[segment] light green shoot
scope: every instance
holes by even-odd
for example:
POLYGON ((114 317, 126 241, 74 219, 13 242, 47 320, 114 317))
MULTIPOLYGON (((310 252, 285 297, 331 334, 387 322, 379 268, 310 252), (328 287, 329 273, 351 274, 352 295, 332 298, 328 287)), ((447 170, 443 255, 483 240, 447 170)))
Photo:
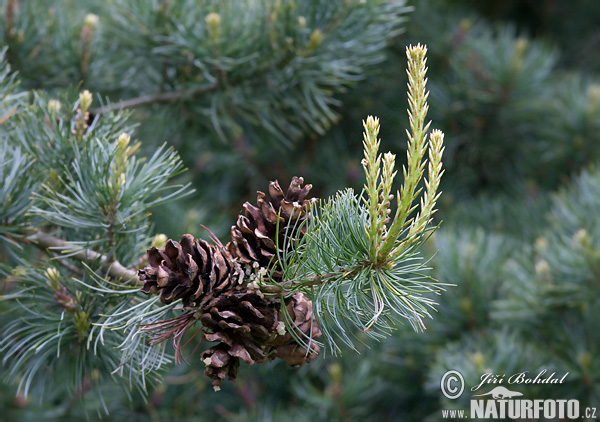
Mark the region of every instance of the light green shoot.
POLYGON ((418 248, 424 240, 434 213, 442 174, 443 133, 433 129, 429 141, 426 134, 429 128, 425 121, 427 110, 425 47, 419 45, 407 48, 409 82, 408 87, 410 127, 408 134, 407 164, 403 169, 403 184, 397 194, 396 210, 391 219, 392 186, 397 173, 394 169, 396 156, 391 153, 379 154, 379 119, 370 115, 364 123, 364 156, 362 163, 366 177, 363 194, 357 197, 351 189, 341 192, 313 211, 313 218, 308 221, 307 231, 300 247, 294 249, 285 259, 285 279, 289 280, 289 294, 300 289, 312 300, 316 318, 324 339, 334 352, 338 352, 337 339, 354 348, 352 337, 359 331, 372 338, 378 339, 388 336, 402 320, 407 320, 415 330, 424 330, 424 317, 431 317, 428 309, 434 309, 436 304, 431 295, 439 294, 443 284, 427 276, 426 264, 422 262, 418 248), (426 170, 424 190, 420 203, 416 201, 421 193, 419 186, 426 170))
POLYGON ((390 201, 394 196, 390 194, 393 181, 397 173, 394 169, 395 155, 387 152, 382 159, 378 151, 380 142, 377 138, 379 131, 379 120, 370 115, 364 123, 364 158, 362 162, 366 176, 366 201, 370 219, 367 231, 370 240, 369 259, 372 264, 378 267, 388 267, 409 247, 419 241, 431 220, 439 194, 437 190, 443 173, 441 158, 443 153, 443 133, 437 129, 433 131, 428 142, 427 135, 430 123, 425 124, 428 108, 426 86, 426 58, 427 48, 419 44, 407 48, 408 67, 407 71, 409 79, 408 88, 410 131, 407 130, 408 140, 407 165, 403 167, 404 183, 396 194, 397 198, 397 208, 392 220, 390 220, 390 201), (422 190, 417 188, 423 176, 427 161, 424 156, 429 149, 428 177, 425 181, 425 192, 420 203, 420 209, 415 217, 411 217, 419 205, 414 203, 422 190), (407 233, 403 239, 399 239, 402 233, 407 233))

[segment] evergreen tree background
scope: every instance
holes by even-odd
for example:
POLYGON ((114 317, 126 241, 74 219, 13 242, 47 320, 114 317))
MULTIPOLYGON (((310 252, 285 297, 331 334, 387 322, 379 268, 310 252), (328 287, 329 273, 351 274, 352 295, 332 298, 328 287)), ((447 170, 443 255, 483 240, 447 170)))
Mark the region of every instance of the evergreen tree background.
MULTIPOLYGON (((600 337, 597 326, 600 303, 600 63, 600 4, 592 0, 572 2, 515 0, 500 2, 432 0, 404 1, 156 1, 114 0, 110 2, 3 0, 0 35, 5 57, 0 118, 15 123, 1 140, 2 179, 1 238, 7 240, 26 210, 37 218, 58 219, 62 210, 52 210, 51 188, 43 198, 48 208, 25 210, 28 193, 41 182, 54 188, 65 181, 48 170, 72 159, 44 150, 46 173, 28 173, 28 144, 49 135, 42 114, 27 110, 26 104, 36 104, 51 114, 57 98, 68 109, 83 88, 96 94, 89 113, 100 117, 96 135, 115 138, 135 123, 130 149, 137 141, 157 190, 171 177, 181 184, 191 183, 196 192, 178 200, 157 200, 167 194, 142 193, 144 215, 133 216, 131 226, 177 239, 183 232, 202 236, 204 224, 220 237, 227 234, 242 205, 275 178, 285 185, 294 175, 303 176, 323 198, 345 187, 362 188, 360 120, 370 113, 382 119, 382 143, 401 158, 406 144, 405 46, 419 42, 429 47, 430 117, 446 134, 441 204, 436 218, 444 223, 426 245, 436 279, 454 285, 442 296, 438 313, 422 334, 402 325, 392 338, 335 357, 328 354, 296 370, 280 362, 243 368, 238 380, 214 394, 200 364, 172 367, 161 383, 152 386, 146 403, 136 392, 130 398, 108 379, 83 377, 69 394, 60 387, 43 395, 16 393, 23 374, 14 374, 3 361, 0 412, 6 420, 63 420, 83 418, 110 420, 440 420, 440 409, 467 408, 469 400, 447 401, 438 390, 441 376, 447 369, 461 370, 469 386, 488 370, 500 373, 550 371, 569 372, 565 385, 519 389, 529 398, 576 398, 585 406, 600 406, 600 337), (164 141, 178 152, 182 163, 168 149, 154 156, 164 141), (131 111, 128 121, 116 108, 121 100, 131 111), (93 390, 102 390, 108 416, 102 408, 93 390)), ((97 247, 115 251, 124 263, 132 266, 149 245, 125 231, 97 247)), ((3 265, 2 295, 10 296, 21 256, 36 251, 3 244, 0 253, 3 265)), ((17 317, 8 300, 0 302, 3 327, 17 317)), ((92 162, 70 178, 95 177, 92 162)), ((116 152, 98 150, 99 161, 116 152)), ((43 267, 31 275, 45 280, 43 267)), ((72 220, 72 233, 77 239, 77 220, 72 220)))

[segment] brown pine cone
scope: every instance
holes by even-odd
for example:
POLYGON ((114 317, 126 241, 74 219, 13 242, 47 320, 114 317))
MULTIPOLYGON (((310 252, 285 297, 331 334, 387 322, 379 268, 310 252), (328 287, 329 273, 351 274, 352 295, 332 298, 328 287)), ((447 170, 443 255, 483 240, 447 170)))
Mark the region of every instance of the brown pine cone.
MULTIPOLYGON (((227 244, 227 248, 233 257, 238 259, 240 263, 251 264, 257 263, 261 267, 268 267, 277 251, 277 245, 281 253, 285 244, 291 244, 304 233, 304 227, 298 231, 298 228, 307 217, 311 207, 318 200, 315 198, 305 199, 313 185, 308 184, 302 188, 303 178, 294 177, 286 193, 282 190, 277 181, 271 182, 269 188, 270 200, 266 200, 266 195, 259 191, 257 198, 257 207, 247 202, 243 205, 244 213, 238 217, 237 223, 231 229, 232 241, 227 244), (279 234, 277 237, 277 227, 279 223, 279 234)), ((272 276, 276 279, 283 277, 280 268, 277 264, 272 276)))
MULTIPOLYGON (((204 335, 205 340, 220 342, 203 352, 202 359, 206 365, 205 374, 213 379, 213 385, 217 390, 225 378, 235 380, 240 359, 248 364, 261 363, 277 357, 285 360, 291 365, 301 365, 309 361, 319 353, 319 348, 314 342, 311 346, 311 352, 307 354, 305 348, 299 345, 285 329, 278 301, 264 298, 252 290, 226 293, 214 298, 205 305, 200 321, 209 330, 204 335)), ((311 303, 302 293, 297 293, 287 300, 286 308, 290 318, 298 329, 297 336, 305 335, 316 340, 321 334, 313 317, 311 303)))
POLYGON ((138 277, 145 283, 142 289, 146 294, 159 293, 161 302, 169 304, 181 298, 185 307, 200 307, 203 302, 209 300, 223 291, 232 289, 241 282, 242 273, 240 267, 235 264, 229 252, 221 245, 211 244, 201 239, 194 240, 193 236, 185 233, 179 242, 168 239, 164 249, 152 248, 148 251, 149 266, 139 270, 138 277))
MULTIPOLYGON (((317 324, 313 314, 312 303, 308 298, 301 293, 296 293, 286 300, 286 309, 297 330, 296 335, 302 339, 305 343, 319 338, 322 334, 317 324)), ((310 361, 313 358, 317 356, 320 351, 320 347, 316 344, 310 342, 310 353, 307 353, 307 349, 303 346, 297 343, 290 334, 286 333, 284 337, 286 341, 274 348, 276 357, 283 359, 290 365, 295 366, 299 366, 310 361)))

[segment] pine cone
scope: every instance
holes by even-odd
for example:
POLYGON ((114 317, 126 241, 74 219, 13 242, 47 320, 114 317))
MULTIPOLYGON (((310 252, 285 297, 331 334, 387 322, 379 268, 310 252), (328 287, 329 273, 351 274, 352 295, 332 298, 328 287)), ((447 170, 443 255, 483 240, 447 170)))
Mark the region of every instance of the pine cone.
MULTIPOLYGON (((295 334, 307 343, 309 339, 318 339, 322 334, 317 324, 313 314, 312 303, 308 298, 301 293, 296 293, 286 300, 286 308, 289 316, 299 332, 295 334)), ((307 353, 307 349, 296 342, 294 338, 287 332, 284 337, 284 341, 275 348, 275 357, 283 359, 290 365, 294 366, 298 366, 308 362, 320 352, 319 346, 314 343, 310 344, 310 353, 307 353)))
MULTIPOLYGON (((298 231, 298 227, 306 219, 312 204, 316 202, 317 198, 305 199, 313 185, 308 184, 302 188, 303 178, 294 177, 286 193, 282 190, 277 181, 271 182, 269 186, 269 193, 271 200, 265 200, 265 194, 259 191, 257 198, 258 208, 247 202, 243 205, 244 214, 239 216, 236 225, 231 228, 232 241, 227 244, 227 248, 233 257, 238 259, 241 264, 252 264, 257 262, 260 267, 267 267, 276 254, 277 236, 277 224, 279 220, 279 228, 278 245, 281 253, 284 244, 291 244, 304 233, 304 227, 298 231)), ((279 266, 276 266, 273 275, 275 279, 283 277, 279 266)))
POLYGON ((159 293, 161 302, 169 304, 181 298, 185 307, 200 307, 203 302, 224 291, 232 289, 241 279, 241 269, 233 263, 233 259, 227 250, 221 245, 211 244, 201 239, 194 240, 193 236, 186 234, 181 237, 180 243, 169 239, 163 249, 151 248, 148 252, 149 266, 139 270, 138 277, 145 283, 142 289, 146 294, 159 293))
MULTIPOLYGON (((269 300, 250 290, 227 293, 214 298, 204 306, 204 312, 200 318, 201 322, 210 331, 204 334, 204 338, 209 341, 216 341, 220 343, 203 352, 202 359, 206 365, 205 374, 213 379, 213 385, 217 390, 224 379, 236 380, 240 358, 247 364, 261 363, 277 357, 284 359, 291 365, 300 365, 309 361, 319 353, 319 346, 311 344, 311 351, 308 355, 305 348, 297 344, 293 337, 285 330, 278 302, 269 300)), ((286 307, 290 317, 298 329, 302 333, 315 339, 321 335, 313 317, 311 303, 302 293, 297 293, 288 300, 286 307)))
POLYGON ((209 331, 203 335, 206 340, 219 342, 219 344, 208 349, 202 355, 202 360, 208 365, 204 373, 213 379, 213 385, 219 386, 226 377, 235 381, 240 358, 248 364, 261 363, 267 360, 267 345, 271 337, 276 336, 277 319, 277 305, 271 303, 251 290, 223 294, 214 298, 205 305, 200 320, 209 331))

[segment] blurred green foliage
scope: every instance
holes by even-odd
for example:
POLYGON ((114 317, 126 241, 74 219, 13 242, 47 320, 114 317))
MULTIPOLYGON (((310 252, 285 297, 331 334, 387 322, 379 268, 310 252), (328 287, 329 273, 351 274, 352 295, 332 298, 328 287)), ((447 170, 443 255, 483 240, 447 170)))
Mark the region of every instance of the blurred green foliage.
MULTIPOLYGON (((598 309, 600 299, 600 110, 599 1, 515 0, 501 2, 418 0, 409 15, 403 2, 377 2, 352 9, 356 15, 341 15, 342 25, 327 26, 343 2, 273 1, 268 4, 282 8, 280 18, 267 25, 258 21, 258 1, 232 2, 153 1, 113 0, 105 3, 64 0, 53 2, 3 0, 0 38, 23 89, 42 89, 58 99, 67 90, 84 87, 114 101, 171 92, 192 91, 177 101, 158 101, 134 108, 130 122, 140 123, 133 137, 142 141, 142 152, 149 157, 165 141, 177 149, 189 171, 181 176, 196 187, 195 195, 153 209, 154 229, 176 239, 185 231, 201 236, 203 224, 220 236, 226 235, 242 205, 275 178, 285 184, 294 175, 303 176, 321 198, 345 187, 361 188, 361 121, 369 113, 381 118, 383 145, 404 158, 406 118, 404 46, 419 42, 429 47, 430 115, 435 125, 446 133, 440 218, 444 223, 427 245, 436 279, 451 284, 440 303, 439 312, 422 335, 400 326, 395 337, 357 353, 347 350, 339 357, 325 356, 297 370, 278 363, 244 368, 237 382, 214 394, 191 347, 187 353, 190 364, 174 368, 150 394, 147 403, 134 394, 132 402, 119 391, 107 391, 110 414, 102 420, 160 421, 185 420, 276 421, 280 420, 399 421, 441 420, 440 409, 469 407, 465 397, 451 404, 439 391, 440 378, 449 368, 461 371, 470 386, 485 372, 569 372, 566 385, 532 386, 518 390, 529 398, 576 398, 583 406, 600 404, 598 309), (220 26, 206 17, 208 12, 220 11, 220 26), (85 21, 89 12, 99 16, 98 22, 85 21), (88 41, 85 26, 94 30, 88 41), (18 3, 11 19, 11 5, 18 3)), ((47 394, 43 402, 15 395, 17 380, 0 387, 0 412, 6 420, 96 420, 98 404, 83 385, 76 395, 47 394)), ((13 106, 2 103, 0 118, 13 106)))

